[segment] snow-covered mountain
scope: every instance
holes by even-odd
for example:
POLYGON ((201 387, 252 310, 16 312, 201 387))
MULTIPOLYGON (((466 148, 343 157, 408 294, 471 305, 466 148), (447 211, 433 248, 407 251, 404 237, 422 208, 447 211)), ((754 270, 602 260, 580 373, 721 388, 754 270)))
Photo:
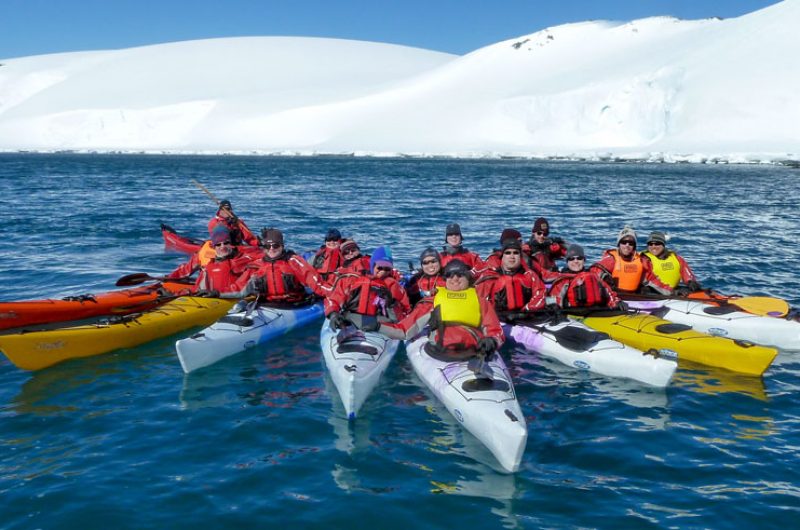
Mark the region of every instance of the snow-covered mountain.
POLYGON ((589 22, 560 26, 492 45, 461 57, 401 46, 331 39, 266 37, 201 40, 119 50, 69 53, 0 60, 0 150, 173 152, 406 154, 472 156, 513 155, 523 156, 608 157, 680 160, 767 161, 800 158, 800 42, 795 28, 800 21, 800 0, 786 1, 736 19, 686 21, 661 16, 629 22, 589 22))

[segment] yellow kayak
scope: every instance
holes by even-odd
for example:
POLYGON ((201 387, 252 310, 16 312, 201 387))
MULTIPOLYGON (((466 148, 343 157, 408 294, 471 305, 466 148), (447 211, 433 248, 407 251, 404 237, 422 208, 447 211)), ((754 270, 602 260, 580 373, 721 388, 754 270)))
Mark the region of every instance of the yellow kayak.
POLYGON ((774 360, 778 353, 776 349, 762 346, 747 342, 712 336, 695 331, 689 326, 673 323, 648 314, 624 314, 613 316, 591 316, 579 319, 593 329, 606 333, 616 340, 643 351, 653 348, 659 351, 662 355, 751 375, 762 375, 774 360))
POLYGON ((148 312, 125 316, 98 323, 35 331, 22 331, 0 334, 0 350, 18 368, 29 370, 38 370, 69 359, 98 355, 117 349, 134 347, 150 341, 174 334, 189 328, 207 326, 220 318, 235 304, 236 300, 193 297, 181 297, 148 312))

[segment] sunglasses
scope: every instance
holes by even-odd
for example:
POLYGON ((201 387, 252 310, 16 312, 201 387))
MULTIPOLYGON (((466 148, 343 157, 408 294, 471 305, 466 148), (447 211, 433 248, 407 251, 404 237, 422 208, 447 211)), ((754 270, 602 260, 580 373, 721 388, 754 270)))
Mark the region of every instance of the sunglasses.
POLYGON ((520 255, 520 251, 516 250, 508 250, 503 252, 503 255, 520 255))
POLYGON ((379 271, 390 272, 394 269, 392 267, 382 266, 378 266, 374 268, 376 269, 374 270, 379 271))
POLYGON ((279 249, 283 247, 283 243, 266 243, 262 246, 266 249, 279 249))
POLYGON ((327 238, 326 237, 325 242, 335 242, 340 241, 340 239, 333 237, 335 238, 327 238))
POLYGON ((660 242, 656 242, 655 241, 651 242, 648 242, 647 245, 650 246, 664 246, 664 243, 660 242))
POLYGON ((620 245, 636 246, 635 242, 630 240, 623 240, 619 242, 619 246, 620 245))
POLYGON ((214 244, 214 248, 215 247, 229 246, 233 244, 229 241, 225 241, 220 243, 214 244))
POLYGON ((583 261, 586 259, 583 257, 574 256, 567 259, 568 262, 573 261, 583 261))
POLYGON ((467 277, 467 273, 459 271, 451 271, 444 275, 445 278, 459 277, 463 277, 465 278, 467 277))
POLYGON ((422 265, 429 265, 433 264, 438 263, 438 260, 434 259, 429 259, 422 261, 422 265))
POLYGON ((348 249, 343 251, 343 254, 346 255, 356 253, 360 250, 357 248, 350 248, 348 249))
POLYGON ((540 231, 536 231, 535 234, 541 236, 545 236, 549 235, 549 232, 540 231))

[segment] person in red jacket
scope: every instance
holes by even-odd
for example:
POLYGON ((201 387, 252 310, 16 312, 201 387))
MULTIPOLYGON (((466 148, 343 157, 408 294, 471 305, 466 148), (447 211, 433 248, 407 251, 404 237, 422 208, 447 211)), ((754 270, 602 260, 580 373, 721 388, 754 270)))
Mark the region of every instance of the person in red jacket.
POLYGON ((443 248, 441 255, 441 263, 443 267, 452 260, 457 258, 468 265, 473 271, 480 270, 483 266, 482 260, 477 253, 471 251, 462 245, 463 241, 463 236, 461 230, 460 225, 456 223, 452 223, 446 226, 446 236, 445 240, 447 244, 443 248))
POLYGON ((592 271, 613 286, 618 293, 632 293, 653 292, 665 295, 672 294, 672 289, 665 284, 654 274, 650 260, 643 259, 636 250, 637 240, 635 231, 630 226, 625 226, 620 232, 617 239, 617 248, 606 250, 601 260, 591 266, 592 271))
POLYGON ((260 301, 270 303, 296 303, 308 299, 307 288, 320 297, 328 296, 331 292, 331 288, 319 275, 315 269, 300 256, 285 248, 283 233, 275 228, 265 228, 262 232, 262 244, 265 250, 264 257, 249 264, 245 272, 234 285, 237 296, 242 297, 252 294, 257 294, 260 301))
POLYGON ((169 274, 166 278, 177 278, 188 277, 199 272, 193 288, 194 292, 204 292, 211 296, 216 296, 220 293, 228 292, 234 289, 235 283, 255 257, 253 253, 242 252, 232 243, 230 233, 223 226, 217 226, 211 234, 210 245, 215 254, 213 258, 207 260, 200 251, 192 255, 189 261, 181 265, 169 274))
POLYGON ((626 304, 620 300, 613 288, 605 281, 585 268, 585 255, 582 247, 576 244, 572 244, 567 247, 566 259, 567 265, 559 272, 554 274, 553 280, 548 295, 553 298, 557 306, 563 309, 598 307, 603 307, 611 309, 627 309, 626 304))
POLYGON ((236 245, 246 244, 255 247, 259 245, 258 239, 247 226, 233 211, 230 200, 224 199, 219 202, 218 209, 214 217, 209 222, 207 227, 210 235, 216 226, 224 226, 231 234, 232 241, 236 245))
POLYGON ((522 245, 522 266, 527 269, 530 268, 530 259, 525 250, 526 245, 522 241, 522 235, 518 230, 511 228, 506 228, 501 233, 499 240, 500 247, 493 250, 483 262, 482 268, 474 272, 476 279, 480 279, 488 271, 499 268, 501 265, 503 253, 502 248, 503 242, 507 240, 516 240, 522 245))
POLYGON ((343 260, 341 266, 334 272, 339 276, 350 273, 365 274, 369 274, 370 270, 370 255, 362 255, 358 245, 353 239, 345 239, 340 246, 340 250, 343 260))
POLYGON ((406 292, 393 275, 393 262, 391 252, 387 247, 377 247, 373 253, 370 262, 370 274, 350 273, 341 275, 332 292, 325 300, 325 314, 330 320, 330 324, 333 329, 340 329, 346 325, 346 316, 341 313, 345 312, 377 317, 393 321, 403 318, 410 310, 410 304, 406 292))
POLYGON ((505 313, 538 311, 545 307, 545 286, 542 280, 536 272, 523 266, 522 261, 522 245, 518 240, 508 239, 503 242, 502 249, 501 267, 487 271, 476 284, 478 293, 492 302, 497 313, 503 319, 505 313))
MULTIPOLYGON (((478 295, 473 285, 474 280, 469 265, 455 258, 444 268, 445 286, 437 290, 435 294, 420 301, 409 315, 397 323, 381 323, 375 326, 380 333, 394 339, 409 339, 418 335, 427 327, 429 340, 424 350, 433 357, 446 360, 461 360, 477 356, 489 361, 506 340, 492 302, 478 295)), ((362 324, 362 328, 368 330, 370 326, 362 324)))
POLYGON ((342 236, 338 229, 332 228, 327 231, 324 243, 315 254, 311 262, 312 266, 319 272, 321 277, 327 281, 331 281, 336 270, 341 267, 344 261, 340 250, 340 246, 342 242, 342 236))
POLYGON ((421 269, 413 274, 409 279, 406 285, 406 289, 411 305, 414 306, 421 300, 426 297, 433 295, 437 287, 441 287, 445 285, 445 281, 442 275, 441 256, 433 247, 428 247, 420 254, 420 263, 421 269))
POLYGON ((558 267, 556 261, 563 258, 566 252, 566 244, 562 238, 549 238, 550 226, 548 220, 540 216, 535 222, 532 228, 532 234, 528 244, 528 248, 524 249, 529 253, 530 259, 541 271, 557 271, 558 267))

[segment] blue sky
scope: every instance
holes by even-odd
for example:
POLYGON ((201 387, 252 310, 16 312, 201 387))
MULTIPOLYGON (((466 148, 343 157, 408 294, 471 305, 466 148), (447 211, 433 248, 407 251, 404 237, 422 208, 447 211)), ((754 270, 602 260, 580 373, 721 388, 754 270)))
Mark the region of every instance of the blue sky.
POLYGON ((0 59, 66 51, 109 49, 184 40, 233 36, 312 36, 356 39, 407 45, 460 54, 503 40, 534 32, 549 26, 593 19, 628 20, 656 15, 672 15, 680 18, 735 17, 774 4, 775 0, 411 0, 58 0, 0 0, 0 59))

